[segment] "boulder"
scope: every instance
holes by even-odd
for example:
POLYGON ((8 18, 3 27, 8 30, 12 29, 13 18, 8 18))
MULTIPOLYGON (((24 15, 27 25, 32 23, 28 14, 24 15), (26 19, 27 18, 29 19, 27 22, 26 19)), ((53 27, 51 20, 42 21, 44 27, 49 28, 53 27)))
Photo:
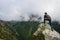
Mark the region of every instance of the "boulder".
POLYGON ((38 26, 38 29, 35 31, 35 33, 32 35, 35 36, 35 38, 36 40, 39 39, 39 40, 60 40, 60 34, 53 29, 53 31, 51 30, 51 26, 49 24, 46 23, 44 24, 44 23, 42 23, 38 26), (37 38, 37 39, 36 38, 37 38))

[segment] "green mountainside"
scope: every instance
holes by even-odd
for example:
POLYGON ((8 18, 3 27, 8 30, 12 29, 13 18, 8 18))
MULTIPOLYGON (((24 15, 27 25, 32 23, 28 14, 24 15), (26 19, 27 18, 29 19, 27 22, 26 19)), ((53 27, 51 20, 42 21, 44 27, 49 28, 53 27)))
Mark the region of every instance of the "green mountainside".
POLYGON ((0 40, 32 40, 32 36, 35 31, 36 30, 39 23, 37 22, 0 22, 0 40))
POLYGON ((17 35, 16 34, 12 34, 14 33, 7 27, 9 26, 5 26, 7 25, 3 22, 0 22, 0 40, 18 40, 17 37, 17 35))
MULTIPOLYGON (((17 22, 9 21, 10 22, 6 21, 2 21, 4 22, 0 22, 0 40, 32 40, 33 34, 36 30, 38 27, 39 23, 37 22, 32 21, 31 23, 30 21, 24 22, 26 21, 21 22, 17 22)), ((56 29, 58 32, 60 32, 59 29, 57 29, 59 27, 60 29, 59 25, 60 25, 60 24, 57 25, 58 27, 56 29)), ((53 26, 55 25, 53 22, 53 26)), ((56 27, 52 27, 54 28, 56 27)))

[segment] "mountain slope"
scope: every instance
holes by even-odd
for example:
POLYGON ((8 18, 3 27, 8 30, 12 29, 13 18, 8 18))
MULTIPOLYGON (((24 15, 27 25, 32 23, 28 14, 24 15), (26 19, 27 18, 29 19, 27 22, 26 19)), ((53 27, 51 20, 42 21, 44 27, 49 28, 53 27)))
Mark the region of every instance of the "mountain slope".
POLYGON ((4 22, 0 22, 0 40, 18 40, 16 36, 17 35, 14 35, 10 29, 6 26, 4 22))
MULTIPOLYGON (((24 22, 26 21, 18 22, 13 21, 15 22, 11 21, 6 22, 8 21, 3 21, 5 22, 0 22, 0 40, 3 40, 1 39, 6 40, 32 40, 33 34, 37 29, 39 24, 41 23, 33 21, 30 21, 32 22, 28 21, 24 22)), ((56 25, 59 26, 55 28, 58 29, 57 31, 60 32, 59 30, 58 27, 60 28, 60 24, 56 25)), ((53 27, 54 29, 56 24, 52 23, 55 25, 53 27)))

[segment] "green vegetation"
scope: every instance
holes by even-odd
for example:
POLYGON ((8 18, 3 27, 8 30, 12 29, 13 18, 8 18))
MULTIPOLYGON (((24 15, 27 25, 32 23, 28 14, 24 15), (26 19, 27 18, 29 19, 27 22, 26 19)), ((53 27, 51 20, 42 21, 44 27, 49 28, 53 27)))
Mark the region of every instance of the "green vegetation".
POLYGON ((7 27, 5 23, 1 22, 0 23, 0 40, 18 40, 16 34, 13 35, 12 31, 7 27))
MULTIPOLYGON (((11 22, 5 21, 7 22, 0 22, 0 39, 5 40, 32 40, 33 33, 35 32, 38 27, 39 23, 34 21, 29 21, 17 22, 9 21, 11 22)), ((53 22, 52 25, 54 29, 60 33, 59 28, 60 30, 60 24, 58 23, 55 24, 55 22, 53 22)))
POLYGON ((0 26, 1 27, 2 25, 2 28, 0 28, 0 35, 0 39, 7 40, 32 40, 32 36, 33 34, 36 30, 39 23, 37 22, 0 22, 0 24, 3 24, 1 25, 0 26))

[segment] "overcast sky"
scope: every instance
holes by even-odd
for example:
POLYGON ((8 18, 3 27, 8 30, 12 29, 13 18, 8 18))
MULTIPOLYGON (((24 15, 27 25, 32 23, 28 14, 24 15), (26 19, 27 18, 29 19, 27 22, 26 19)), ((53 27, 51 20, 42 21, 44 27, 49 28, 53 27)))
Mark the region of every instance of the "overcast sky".
POLYGON ((33 14, 31 13, 36 14, 37 14, 41 16, 42 16, 43 19, 44 12, 47 12, 52 18, 52 20, 56 20, 60 21, 60 0, 0 0, 0 19, 5 20, 20 20, 21 19, 20 16, 26 17, 25 18, 27 21, 29 17, 27 17, 31 14, 29 13, 33 14))

